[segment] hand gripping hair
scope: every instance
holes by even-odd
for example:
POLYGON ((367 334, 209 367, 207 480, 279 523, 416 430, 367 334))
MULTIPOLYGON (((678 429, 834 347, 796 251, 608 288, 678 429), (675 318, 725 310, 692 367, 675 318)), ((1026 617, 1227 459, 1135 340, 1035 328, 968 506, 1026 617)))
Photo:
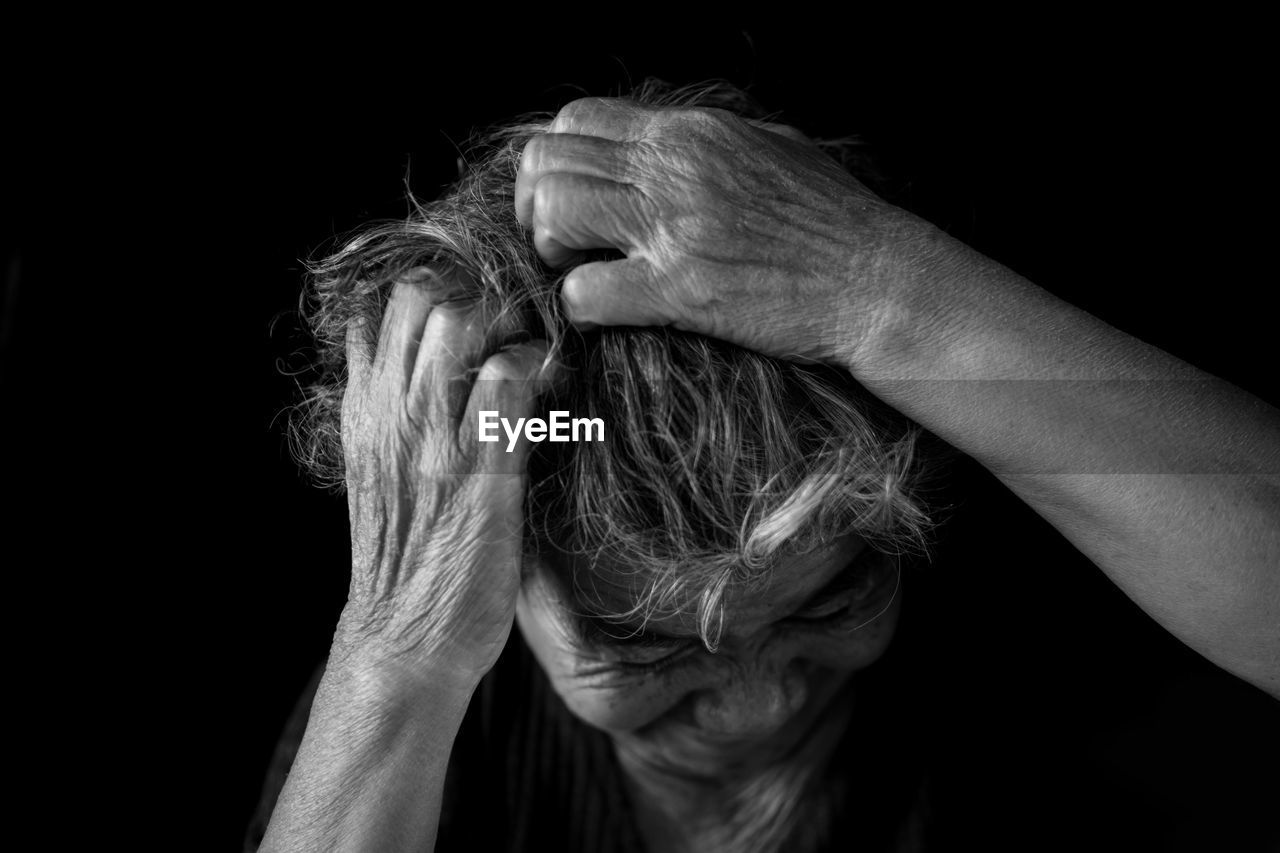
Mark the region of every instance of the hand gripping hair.
MULTIPOLYGON (((362 318, 376 330, 392 285, 399 280, 460 282, 464 296, 476 301, 489 321, 488 342, 493 351, 516 339, 545 338, 572 378, 544 401, 545 407, 605 421, 605 442, 537 443, 530 458, 525 547, 528 553, 572 555, 574 564, 589 567, 602 560, 633 575, 638 590, 636 607, 620 619, 696 611, 703 641, 714 649, 723 626, 723 599, 729 585, 760 583, 778 555, 800 553, 853 531, 884 552, 920 551, 931 523, 917 489, 922 472, 918 427, 886 408, 840 370, 773 359, 719 341, 666 328, 604 328, 581 335, 562 317, 556 294, 566 272, 544 265, 514 213, 514 184, 523 146, 533 135, 545 131, 554 116, 539 114, 490 130, 469 143, 460 179, 435 202, 418 203, 408 220, 369 226, 328 257, 310 265, 302 312, 318 344, 317 376, 292 414, 290 437, 295 455, 320 483, 340 488, 344 477, 339 414, 346 381, 345 335, 349 322, 362 318)), ((647 105, 717 107, 754 120, 768 119, 745 94, 722 83, 676 89, 649 80, 628 96, 647 105)), ((593 253, 587 261, 617 256, 593 253)))

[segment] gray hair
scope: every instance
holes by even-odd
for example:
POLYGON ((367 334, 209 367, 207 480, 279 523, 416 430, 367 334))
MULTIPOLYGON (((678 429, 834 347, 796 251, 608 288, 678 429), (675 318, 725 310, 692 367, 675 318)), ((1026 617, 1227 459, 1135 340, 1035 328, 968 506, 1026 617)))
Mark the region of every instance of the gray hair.
MULTIPOLYGON (((703 642, 714 651, 724 626, 724 595, 732 584, 761 584, 779 555, 802 553, 853 531, 884 552, 920 551, 931 522, 917 490, 922 470, 918 427, 883 405, 840 370, 773 359, 731 344, 667 328, 605 328, 582 336, 567 324, 556 297, 565 273, 545 266, 514 214, 514 181, 524 143, 547 129, 553 115, 531 115, 487 132, 469 143, 460 178, 438 201, 415 205, 407 220, 370 225, 331 255, 309 265, 301 311, 317 343, 317 378, 291 413, 290 442, 296 458, 323 485, 341 489, 344 477, 340 414, 346 383, 346 334, 352 320, 377 330, 392 285, 422 270, 459 271, 487 318, 490 353, 517 339, 544 338, 575 379, 549 396, 550 406, 607 423, 605 442, 535 444, 530 457, 525 548, 529 554, 566 554, 589 567, 603 561, 636 579, 637 601, 631 612, 608 614, 629 621, 682 612, 695 612, 703 642)), ((678 89, 650 80, 627 97, 652 106, 719 108, 753 120, 770 118, 742 92, 722 82, 678 89)), ((849 146, 837 145, 835 151, 847 165, 849 146)), ((590 253, 587 260, 617 257, 616 253, 590 253)), ((591 578, 574 577, 581 595, 591 578)))

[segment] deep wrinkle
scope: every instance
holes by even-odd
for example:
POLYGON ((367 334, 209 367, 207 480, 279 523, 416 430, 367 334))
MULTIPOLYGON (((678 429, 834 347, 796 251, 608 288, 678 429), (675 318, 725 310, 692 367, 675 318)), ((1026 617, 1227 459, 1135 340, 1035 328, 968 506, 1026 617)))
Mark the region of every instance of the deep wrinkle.
POLYGON ((695 619, 686 612, 652 618, 643 627, 609 615, 622 614, 644 596, 643 576, 610 562, 577 563, 561 554, 530 557, 516 620, 529 648, 571 713, 584 723, 609 735, 634 797, 664 813, 690 806, 711 831, 721 818, 725 828, 744 828, 763 803, 751 792, 768 788, 770 803, 800 797, 805 784, 784 761, 802 754, 816 759, 801 775, 819 773, 831 746, 849 726, 854 673, 877 661, 890 644, 900 610, 895 553, 871 546, 872 539, 848 533, 805 552, 780 558, 759 581, 738 584, 725 592, 726 616, 723 641, 713 654, 704 647, 695 619), (657 803, 678 788, 686 792, 688 802, 657 803))

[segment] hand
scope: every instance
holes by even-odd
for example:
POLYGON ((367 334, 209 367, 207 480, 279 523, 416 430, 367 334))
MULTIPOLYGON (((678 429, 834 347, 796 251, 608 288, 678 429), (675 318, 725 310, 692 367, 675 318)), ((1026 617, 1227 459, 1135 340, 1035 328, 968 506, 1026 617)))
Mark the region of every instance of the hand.
POLYGON ((524 343, 485 358, 484 320, 466 306, 435 305, 423 283, 399 282, 390 297, 372 361, 367 330, 355 324, 348 332, 349 381, 343 403, 342 424, 353 555, 351 584, 334 651, 359 655, 363 666, 391 666, 398 673, 439 676, 442 671, 475 682, 493 666, 510 633, 520 581, 527 440, 506 453, 507 442, 482 443, 477 440, 478 411, 494 410, 511 419, 530 416, 538 395, 553 378, 543 342, 524 343), (474 385, 465 377, 478 367, 474 385))
POLYGON ((613 247, 627 259, 578 265, 566 278, 561 297, 571 320, 580 325, 666 325, 719 338, 777 357, 847 363, 853 349, 875 329, 888 305, 899 272, 898 251, 930 226, 876 197, 792 128, 750 123, 722 110, 651 108, 623 100, 582 99, 563 108, 547 133, 530 140, 523 153, 515 191, 516 216, 533 231, 536 249, 551 265, 565 265, 577 259, 581 250, 613 247))

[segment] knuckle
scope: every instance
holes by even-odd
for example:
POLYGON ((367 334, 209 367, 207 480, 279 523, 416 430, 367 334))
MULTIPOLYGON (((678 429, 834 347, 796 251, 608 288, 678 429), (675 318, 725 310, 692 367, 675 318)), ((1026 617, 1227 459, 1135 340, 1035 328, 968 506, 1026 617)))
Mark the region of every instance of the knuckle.
POLYGON ((556 123, 569 123, 586 118, 599 110, 604 103, 604 99, 599 97, 586 97, 574 100, 565 105, 558 113, 556 119, 556 123))
POLYGON ((682 125, 694 125, 718 121, 721 115, 730 115, 726 111, 708 107, 698 106, 669 106, 658 111, 655 117, 658 124, 663 126, 682 125))
POLYGON ((659 113, 657 125, 662 129, 662 138, 684 147, 693 145, 722 144, 734 133, 746 125, 744 120, 728 110, 711 107, 675 107, 659 113))
POLYGON ((368 317, 364 316, 359 316, 349 320, 346 327, 345 342, 348 353, 358 357, 368 358, 373 355, 369 340, 372 329, 368 317))

